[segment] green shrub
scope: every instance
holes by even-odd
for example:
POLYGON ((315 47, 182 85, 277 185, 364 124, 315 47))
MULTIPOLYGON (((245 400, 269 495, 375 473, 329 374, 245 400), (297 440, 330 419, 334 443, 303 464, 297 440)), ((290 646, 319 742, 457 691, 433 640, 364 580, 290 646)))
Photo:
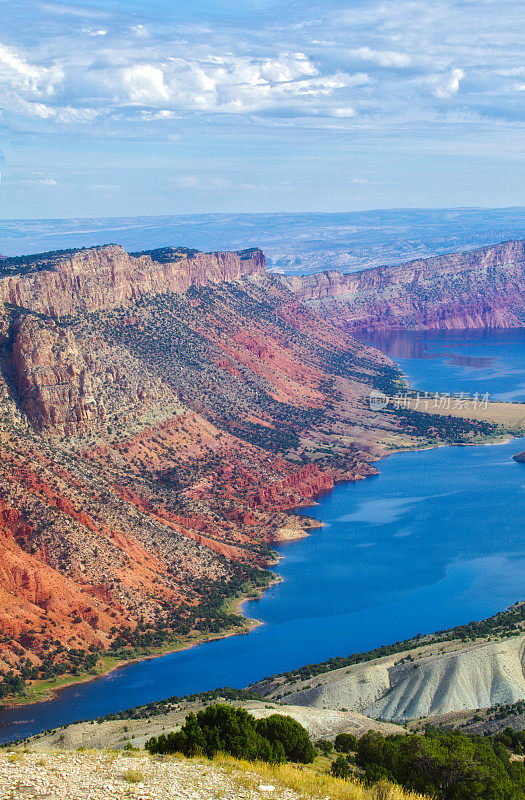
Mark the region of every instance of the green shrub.
POLYGON ((324 739, 320 739, 315 742, 317 748, 323 755, 328 756, 332 751, 334 746, 332 742, 328 740, 324 739))
POLYGON ((348 733, 341 733, 336 736, 335 741, 335 748, 337 752, 345 753, 356 752, 358 747, 358 738, 354 734, 348 733))
POLYGON ((331 766, 331 774, 333 777, 346 779, 350 776, 351 772, 350 766, 346 760, 343 755, 339 754, 336 759, 331 766))
POLYGON ((200 711, 196 715, 192 713, 188 715, 180 731, 154 737, 146 742, 146 749, 151 753, 165 754, 179 752, 187 756, 204 755, 211 759, 220 752, 251 761, 260 760, 272 763, 281 763, 287 760, 292 760, 307 763, 312 761, 315 753, 305 729, 292 718, 280 715, 273 715, 266 719, 257 720, 245 710, 224 704, 214 704, 200 711))
POLYGON ((304 727, 291 717, 278 714, 274 714, 265 719, 259 719, 256 724, 257 731, 271 742, 282 744, 287 760, 302 763, 311 763, 315 756, 315 750, 304 727))
POLYGON ((370 732, 359 740, 356 761, 364 769, 367 782, 371 784, 383 779, 392 780, 409 789, 434 796, 440 800, 525 800, 525 768, 522 763, 511 762, 509 751, 502 742, 479 736, 470 737, 458 732, 438 730, 429 730, 423 735, 394 735, 383 737, 380 733, 370 732))

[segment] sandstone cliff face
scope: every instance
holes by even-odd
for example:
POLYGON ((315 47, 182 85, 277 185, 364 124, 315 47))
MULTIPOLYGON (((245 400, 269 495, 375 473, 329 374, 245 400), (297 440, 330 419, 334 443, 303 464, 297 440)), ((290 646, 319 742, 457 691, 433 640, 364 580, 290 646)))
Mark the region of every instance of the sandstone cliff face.
POLYGON ((332 271, 309 276, 283 278, 284 283, 296 293, 298 298, 337 324, 350 330, 372 329, 376 331, 446 329, 522 327, 525 323, 525 240, 508 242, 472 251, 413 261, 403 265, 381 267, 347 275, 332 271))
POLYGON ((0 278, 0 302, 9 303, 58 318, 107 309, 130 304, 145 295, 169 292, 182 293, 190 287, 235 280, 247 276, 264 274, 266 261, 263 253, 256 249, 238 253, 233 252, 173 254, 173 259, 155 260, 150 253, 131 255, 117 244, 76 251, 50 259, 48 268, 21 274, 8 275, 0 278))
POLYGON ((104 422, 111 413, 121 412, 132 404, 144 408, 152 398, 169 403, 175 399, 174 393, 160 379, 150 375, 140 362, 117 348, 110 348, 99 336, 76 334, 73 327, 66 327, 49 320, 27 315, 17 320, 13 326, 13 337, 11 353, 12 376, 19 404, 34 428, 64 435, 72 435, 87 430, 94 424, 104 422))
POLYGON ((18 327, 13 346, 13 359, 21 407, 36 428, 60 428, 68 432, 93 420, 103 418, 105 410, 100 395, 94 395, 90 373, 93 359, 86 359, 77 345, 74 335, 70 330, 52 325, 46 325, 33 318, 26 318, 18 327))

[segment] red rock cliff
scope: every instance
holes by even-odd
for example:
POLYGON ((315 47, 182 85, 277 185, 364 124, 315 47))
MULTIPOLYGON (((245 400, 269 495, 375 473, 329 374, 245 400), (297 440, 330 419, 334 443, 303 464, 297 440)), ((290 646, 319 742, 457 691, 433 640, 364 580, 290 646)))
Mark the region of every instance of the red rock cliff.
POLYGON ((521 327, 525 325, 525 240, 508 242, 476 250, 417 260, 400 265, 375 268, 352 274, 343 274, 335 271, 325 272, 309 276, 283 278, 284 283, 296 293, 299 299, 337 324, 352 330, 372 329, 377 330, 490 328, 521 327))
POLYGON ((21 274, 8 275, 0 278, 0 302, 10 303, 58 318, 122 306, 135 301, 144 295, 169 292, 182 293, 192 286, 201 286, 211 283, 229 282, 246 276, 264 274, 266 263, 264 254, 258 249, 236 252, 205 253, 194 251, 164 250, 162 261, 156 257, 154 251, 131 255, 118 245, 108 245, 54 255, 41 261, 43 267, 21 274))

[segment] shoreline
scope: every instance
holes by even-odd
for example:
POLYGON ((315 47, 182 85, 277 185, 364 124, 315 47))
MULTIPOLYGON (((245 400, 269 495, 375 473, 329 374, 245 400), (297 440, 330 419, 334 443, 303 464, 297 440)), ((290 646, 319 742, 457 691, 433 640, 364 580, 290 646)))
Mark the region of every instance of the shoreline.
MULTIPOLYGON (((294 541, 308 537, 310 530, 323 528, 325 524, 314 518, 301 514, 293 509, 288 516, 286 523, 282 526, 278 527, 273 537, 272 542, 277 544, 289 541, 294 541)), ((316 504, 313 500, 311 505, 316 504)), ((304 507, 303 505, 296 508, 304 507)))
MULTIPOLYGON (((200 636, 171 647, 161 648, 156 652, 116 661, 95 675, 91 674, 72 676, 72 680, 67 680, 61 685, 40 689, 43 696, 32 699, 22 698, 13 698, 0 703, 0 715, 2 709, 27 708, 42 703, 50 702, 58 697, 63 690, 75 686, 96 681, 124 667, 140 662, 153 660, 211 642, 234 636, 247 635, 265 623, 261 620, 247 616, 244 612, 244 606, 248 603, 260 599, 268 589, 283 582, 282 577, 277 574, 275 578, 264 587, 254 588, 249 595, 233 597, 225 600, 225 607, 243 619, 243 629, 230 628, 216 634, 200 636)), ((272 541, 278 544, 302 539, 309 536, 309 530, 323 528, 325 523, 306 515, 301 515, 300 509, 306 507, 302 504, 287 513, 288 518, 284 524, 276 528, 272 541)), ((520 436, 511 436, 506 432, 490 441, 470 442, 438 442, 431 444, 387 450, 377 457, 373 463, 398 453, 409 452, 421 452, 442 447, 494 446, 509 443, 520 436)), ((336 480, 335 484, 358 481, 357 477, 353 480, 336 480)), ((267 566, 275 566, 284 556, 280 555, 278 559, 267 566)), ((38 682, 27 688, 39 690, 38 682)), ((307 505, 309 506, 317 504, 314 497, 307 505)), ((100 657, 104 662, 104 654, 100 657)))
MULTIPOLYGON (((175 647, 168 646, 144 655, 139 655, 133 658, 117 660, 107 668, 96 674, 86 674, 78 676, 72 676, 72 680, 66 680, 63 685, 51 687, 47 690, 42 688, 43 697, 28 700, 21 698, 19 702, 14 698, 5 702, 0 702, 0 715, 3 709, 27 708, 56 699, 64 689, 96 681, 111 674, 121 668, 138 663, 152 660, 180 652, 212 642, 235 636, 247 635, 252 631, 265 623, 260 620, 246 616, 241 609, 245 603, 260 599, 266 590, 282 582, 282 578, 277 576, 265 586, 254 588, 251 596, 237 596, 225 601, 225 608, 243 619, 243 628, 234 627, 215 634, 203 635, 181 643, 175 647)), ((38 682, 27 687, 39 689, 38 682)), ((101 658, 111 660, 111 656, 106 656, 102 653, 101 658)))

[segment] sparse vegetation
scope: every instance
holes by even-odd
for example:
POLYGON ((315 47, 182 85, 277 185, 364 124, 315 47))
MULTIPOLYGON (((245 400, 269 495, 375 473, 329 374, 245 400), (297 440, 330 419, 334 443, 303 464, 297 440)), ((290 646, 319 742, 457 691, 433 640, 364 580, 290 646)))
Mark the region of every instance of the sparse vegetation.
POLYGON ((5 755, 0 750, 0 780, 6 796, 11 797, 29 793, 34 785, 45 784, 54 796, 68 798, 106 797, 111 792, 124 796, 136 797, 136 793, 160 800, 171 800, 175 797, 199 797, 240 799, 248 797, 255 799, 286 796, 290 800, 407 800, 431 800, 384 781, 373 787, 365 786, 358 778, 342 779, 334 778, 314 765, 272 764, 265 762, 250 762, 219 754, 211 761, 195 758, 138 755, 137 769, 130 769, 125 754, 100 750, 94 751, 80 749, 73 751, 47 753, 45 765, 41 763, 41 757, 28 751, 21 753, 16 771, 8 767, 5 755))
POLYGON ((144 782, 144 776, 142 772, 138 770, 129 769, 122 773, 121 780, 127 783, 132 784, 138 784, 144 782))
POLYGON ((263 779, 268 784, 287 788, 298 793, 300 797, 311 798, 315 800, 423 800, 426 796, 406 790, 398 785, 383 781, 372 787, 365 786, 358 778, 342 779, 309 767, 300 767, 287 763, 283 764, 251 763, 218 756, 215 760, 221 767, 229 769, 235 780, 235 773, 239 770, 243 786, 255 789, 257 779, 263 779))

